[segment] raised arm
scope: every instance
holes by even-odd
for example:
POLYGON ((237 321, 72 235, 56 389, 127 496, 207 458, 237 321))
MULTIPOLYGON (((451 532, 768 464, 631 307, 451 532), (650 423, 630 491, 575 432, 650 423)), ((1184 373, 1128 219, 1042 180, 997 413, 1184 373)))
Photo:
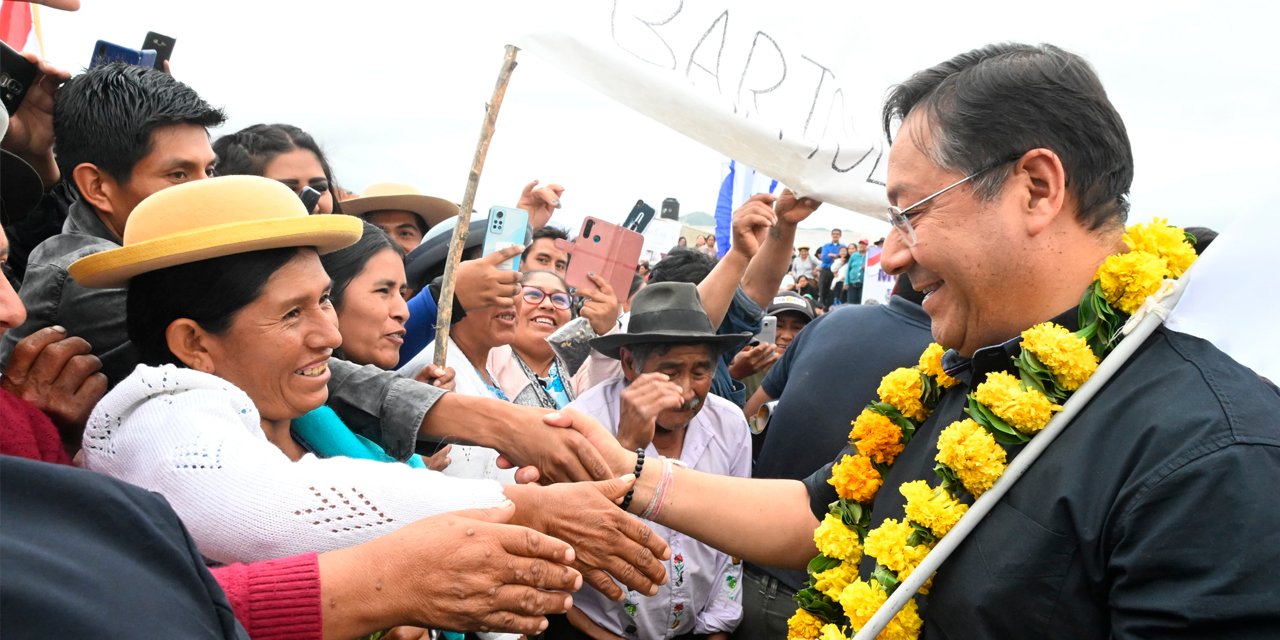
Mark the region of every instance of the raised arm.
POLYGON ((771 226, 759 249, 747 267, 741 281, 743 291, 762 308, 766 308, 781 286, 781 281, 790 268, 795 235, 798 224, 808 218, 821 203, 811 198, 797 198, 789 189, 785 189, 774 204, 776 223, 771 226))
MULTIPOLYGON (((699 295, 713 326, 718 328, 726 315, 740 282, 745 285, 744 276, 752 260, 760 250, 770 227, 774 225, 776 218, 772 206, 776 198, 769 193, 755 195, 744 203, 733 215, 732 228, 732 242, 729 250, 712 271, 698 286, 699 295)), ((770 300, 774 292, 769 293, 770 300)), ((761 308, 767 306, 767 301, 761 308)))

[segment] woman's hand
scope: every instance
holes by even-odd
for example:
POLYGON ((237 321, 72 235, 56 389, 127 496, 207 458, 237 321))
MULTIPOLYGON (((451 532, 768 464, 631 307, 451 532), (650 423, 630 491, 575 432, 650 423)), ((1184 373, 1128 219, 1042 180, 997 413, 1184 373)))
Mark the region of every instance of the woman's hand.
POLYGON ((595 285, 595 289, 578 289, 575 293, 588 299, 582 307, 580 315, 587 318, 597 335, 602 336, 612 330, 617 326, 622 306, 612 287, 606 279, 594 274, 589 274, 588 278, 595 285))
POLYGON ((417 381, 450 391, 454 391, 456 386, 455 382, 456 372, 452 367, 439 367, 433 364, 429 364, 420 371, 415 377, 417 381))
POLYGON ((423 461, 430 470, 439 472, 444 471, 451 463, 451 459, 447 456, 451 450, 452 445, 450 444, 445 446, 429 457, 422 457, 423 461))
POLYGON ((558 591, 576 591, 582 586, 582 576, 568 565, 578 560, 573 548, 563 542, 533 530, 505 524, 512 519, 516 507, 509 500, 494 508, 447 513, 423 519, 368 543, 319 555, 325 638, 356 637, 398 625, 408 625, 451 630, 537 634, 548 626, 544 615, 566 613, 572 606, 572 597, 558 591))
POLYGON ((518 506, 514 522, 551 535, 572 545, 577 556, 573 566, 581 571, 585 581, 612 600, 622 601, 624 592, 613 579, 642 594, 653 595, 667 579, 665 568, 661 562, 670 556, 669 547, 647 525, 616 507, 635 481, 633 476, 601 482, 560 484, 550 486, 510 485, 504 487, 504 492, 518 506))

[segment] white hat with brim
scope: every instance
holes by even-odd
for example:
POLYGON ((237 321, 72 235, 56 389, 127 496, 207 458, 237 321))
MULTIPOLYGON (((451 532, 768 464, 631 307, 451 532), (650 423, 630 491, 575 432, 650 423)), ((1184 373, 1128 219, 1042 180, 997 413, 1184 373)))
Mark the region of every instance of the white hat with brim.
POLYGON ((411 212, 422 218, 428 229, 435 227, 442 221, 459 213, 458 205, 443 199, 425 195, 412 186, 398 183, 377 183, 364 190, 360 197, 342 202, 341 206, 344 214, 359 216, 374 212, 390 210, 411 212))
POLYGON ((255 176, 226 176, 194 181, 159 191, 144 200, 130 213, 124 232, 124 246, 85 257, 73 262, 68 270, 77 283, 88 288, 116 288, 125 286, 131 278, 143 273, 218 257, 274 248, 313 247, 322 255, 354 244, 363 234, 363 222, 357 218, 339 215, 309 215, 301 201, 293 191, 277 181, 255 176))

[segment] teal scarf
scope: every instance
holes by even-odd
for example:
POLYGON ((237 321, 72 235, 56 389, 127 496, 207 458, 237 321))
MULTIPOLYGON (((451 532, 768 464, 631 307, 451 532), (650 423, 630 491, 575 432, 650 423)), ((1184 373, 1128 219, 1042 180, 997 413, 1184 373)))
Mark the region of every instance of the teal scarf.
MULTIPOLYGON (((292 421, 291 427, 296 434, 310 446, 318 457, 327 458, 339 456, 383 462, 399 462, 386 454, 383 448, 370 440, 352 432, 328 406, 323 405, 317 409, 292 421)), ((414 454, 405 463, 418 470, 427 468, 420 455, 414 454)))

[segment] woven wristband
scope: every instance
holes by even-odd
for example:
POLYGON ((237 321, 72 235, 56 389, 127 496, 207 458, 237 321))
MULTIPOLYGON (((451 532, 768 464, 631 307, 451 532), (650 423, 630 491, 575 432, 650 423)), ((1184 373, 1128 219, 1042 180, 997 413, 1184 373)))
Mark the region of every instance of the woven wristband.
POLYGON ((635 485, 638 481, 644 465, 645 457, 645 452, 644 448, 637 448, 635 451, 638 457, 634 472, 635 479, 633 485, 624 498, 620 506, 623 511, 627 510, 634 497, 635 485))

